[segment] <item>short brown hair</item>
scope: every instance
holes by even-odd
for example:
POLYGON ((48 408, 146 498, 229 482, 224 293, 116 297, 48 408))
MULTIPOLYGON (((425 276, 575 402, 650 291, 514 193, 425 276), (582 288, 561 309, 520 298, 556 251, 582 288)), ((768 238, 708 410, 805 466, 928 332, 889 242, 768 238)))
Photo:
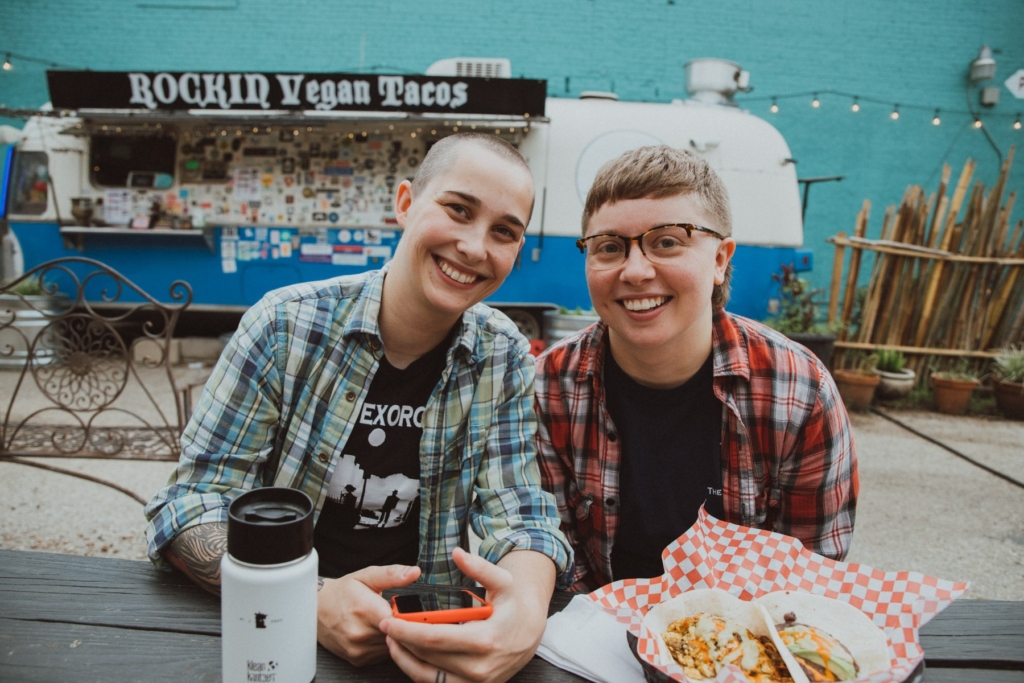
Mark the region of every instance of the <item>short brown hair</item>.
POLYGON ((412 187, 414 195, 422 190, 435 176, 448 170, 454 162, 460 145, 470 143, 480 146, 521 167, 531 174, 528 163, 516 148, 498 136, 489 133, 465 132, 444 137, 432 145, 426 154, 412 181, 412 187))
MULTIPOLYGON (((716 224, 711 227, 729 237, 732 231, 731 214, 728 195, 723 182, 706 161, 685 150, 680 150, 664 145, 643 147, 629 151, 601 166, 586 199, 582 219, 582 232, 585 237, 590 219, 603 205, 623 200, 651 198, 658 199, 683 195, 693 195, 700 206, 716 224)), ((711 302, 715 308, 722 308, 727 304, 732 270, 730 260, 723 283, 714 287, 711 302)))

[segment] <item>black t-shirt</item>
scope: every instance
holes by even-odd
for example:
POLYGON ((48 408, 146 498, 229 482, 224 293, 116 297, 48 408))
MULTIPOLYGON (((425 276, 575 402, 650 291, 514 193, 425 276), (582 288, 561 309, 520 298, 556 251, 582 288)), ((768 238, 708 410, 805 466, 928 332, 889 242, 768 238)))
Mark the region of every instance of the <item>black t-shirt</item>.
POLYGON ((620 494, 618 520, 612 554, 613 579, 660 577, 664 570, 660 556, 665 547, 693 525, 702 503, 710 514, 722 518, 721 438, 722 404, 713 394, 713 367, 711 354, 694 377, 682 385, 669 389, 655 389, 638 384, 619 367, 609 351, 606 357, 604 373, 608 408, 621 440, 620 494))
POLYGON ((326 577, 338 577, 366 567, 393 564, 416 565, 418 559, 420 506, 419 455, 423 413, 428 400, 441 377, 451 339, 451 334, 445 341, 400 371, 382 357, 357 420, 329 483, 328 496, 314 529, 314 544, 319 557, 319 574, 326 577))

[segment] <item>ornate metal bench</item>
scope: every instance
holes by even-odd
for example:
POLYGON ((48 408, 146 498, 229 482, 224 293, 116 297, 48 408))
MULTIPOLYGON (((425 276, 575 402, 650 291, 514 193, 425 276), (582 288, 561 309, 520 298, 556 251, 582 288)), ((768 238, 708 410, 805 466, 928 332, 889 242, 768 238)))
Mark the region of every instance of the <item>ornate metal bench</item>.
POLYGON ((173 281, 168 292, 175 305, 162 304, 117 271, 95 260, 71 256, 43 263, 9 284, 0 285, 0 368, 0 397, 9 394, 0 425, 0 456, 43 456, 178 460, 180 433, 187 420, 191 386, 198 384, 194 376, 189 382, 177 380, 170 361, 171 342, 177 322, 192 300, 192 288, 184 281, 173 281), (14 292, 23 284, 36 281, 42 284, 43 294, 27 295, 14 292))

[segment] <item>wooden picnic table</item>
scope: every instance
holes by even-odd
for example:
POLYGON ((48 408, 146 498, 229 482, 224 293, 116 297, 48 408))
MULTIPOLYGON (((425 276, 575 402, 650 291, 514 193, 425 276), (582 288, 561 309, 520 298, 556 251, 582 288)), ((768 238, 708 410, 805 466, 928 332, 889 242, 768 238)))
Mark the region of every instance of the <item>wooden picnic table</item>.
MULTIPOLYGON (((220 681, 221 664, 219 600, 196 587, 179 573, 160 572, 147 562, 17 551, 0 550, 0 680, 22 683, 64 683, 68 681, 123 681, 193 683, 220 681)), ((1024 603, 961 599, 923 628, 920 638, 926 654, 924 683, 1024 683, 1024 603)), ((392 662, 357 669, 318 647, 317 678, 318 683, 358 681, 372 683, 408 680, 392 662)), ((512 680, 518 682, 568 683, 583 680, 536 657, 512 680)), ((559 592, 552 597, 550 612, 561 611, 573 595, 559 592)))

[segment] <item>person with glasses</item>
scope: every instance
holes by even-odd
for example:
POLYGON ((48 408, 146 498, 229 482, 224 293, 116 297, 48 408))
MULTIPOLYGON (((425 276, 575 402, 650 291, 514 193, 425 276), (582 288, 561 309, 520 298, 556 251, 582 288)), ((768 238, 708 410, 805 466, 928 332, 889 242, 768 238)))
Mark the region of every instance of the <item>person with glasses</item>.
POLYGON ((538 454, 544 484, 556 497, 563 529, 575 552, 574 589, 591 590, 614 580, 662 575, 662 550, 696 522, 701 505, 713 518, 796 536, 812 551, 841 560, 850 548, 859 483, 852 433, 846 411, 829 372, 810 351, 769 328, 726 311, 734 243, 727 189, 708 164, 691 153, 654 145, 629 152, 601 167, 585 202, 579 246, 592 302, 602 321, 550 348, 537 359, 536 389, 538 454))

